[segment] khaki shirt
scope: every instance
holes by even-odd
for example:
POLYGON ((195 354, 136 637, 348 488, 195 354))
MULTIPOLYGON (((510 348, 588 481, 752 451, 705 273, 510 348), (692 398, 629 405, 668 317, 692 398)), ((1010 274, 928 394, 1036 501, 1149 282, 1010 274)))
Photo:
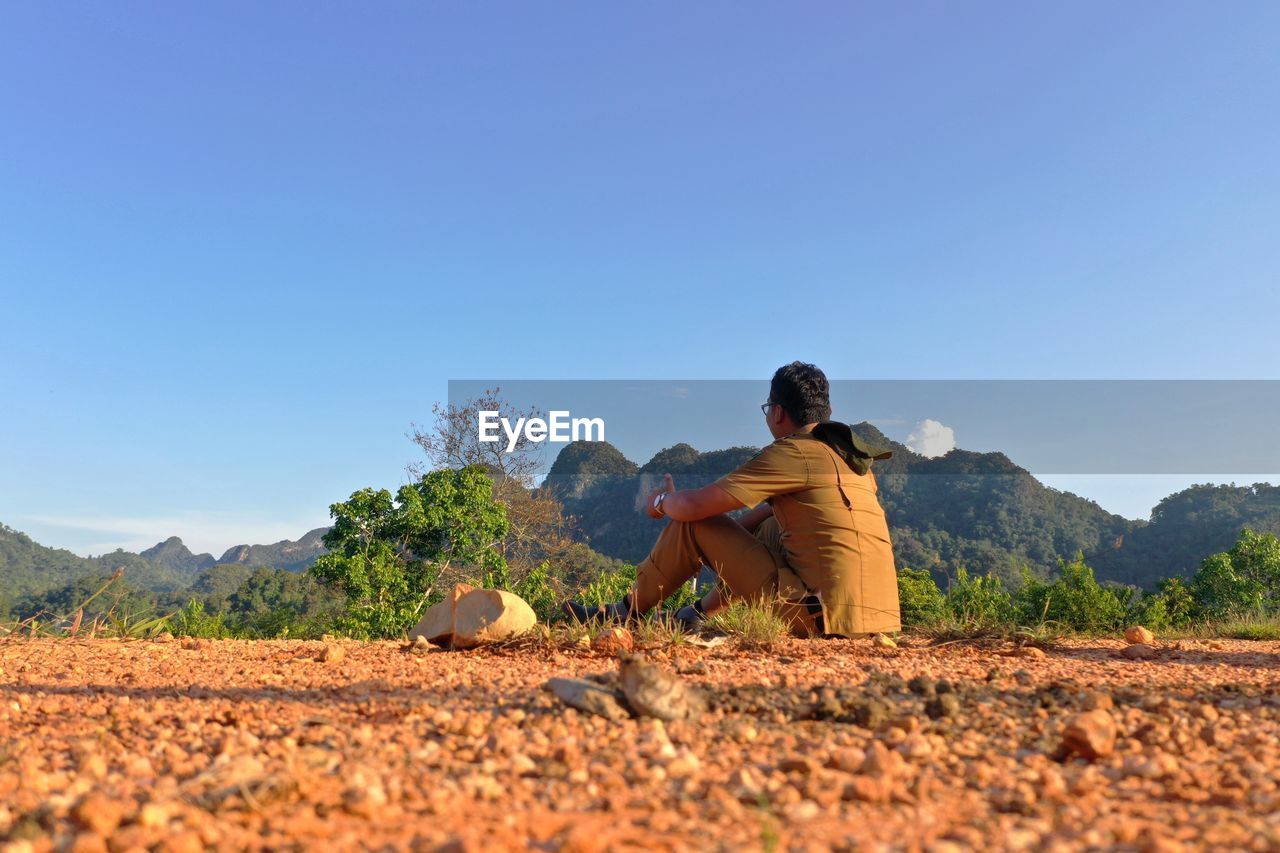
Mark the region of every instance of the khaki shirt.
POLYGON ((715 484, 750 508, 768 500, 779 523, 787 563, 810 591, 817 594, 822 604, 826 632, 847 637, 901 629, 896 572, 886 518, 876 496, 878 488, 873 474, 858 475, 826 445, 804 430, 774 442, 738 469, 718 480, 715 484))

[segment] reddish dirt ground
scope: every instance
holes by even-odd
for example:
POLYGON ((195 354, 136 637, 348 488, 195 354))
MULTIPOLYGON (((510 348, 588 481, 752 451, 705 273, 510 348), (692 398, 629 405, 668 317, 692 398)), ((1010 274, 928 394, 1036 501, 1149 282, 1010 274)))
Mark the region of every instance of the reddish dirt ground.
POLYGON ((541 686, 551 677, 614 672, 614 660, 585 651, 544 648, 413 653, 393 644, 323 643, 222 641, 10 640, 0 642, 0 844, 5 850, 398 849, 862 849, 871 850, 1280 848, 1280 643, 1193 641, 1161 646, 1152 661, 1120 659, 1121 641, 1069 641, 1040 654, 960 643, 931 647, 917 639, 891 651, 864 641, 788 641, 768 652, 671 646, 650 656, 706 690, 711 710, 698 721, 606 720, 566 708, 541 686))

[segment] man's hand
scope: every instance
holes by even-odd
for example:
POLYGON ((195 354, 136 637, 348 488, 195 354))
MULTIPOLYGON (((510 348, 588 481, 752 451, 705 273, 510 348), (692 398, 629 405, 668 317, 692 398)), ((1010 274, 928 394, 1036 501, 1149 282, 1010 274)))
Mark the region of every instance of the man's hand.
POLYGON ((654 508, 654 503, 659 494, 675 492, 675 488, 672 476, 668 473, 664 475, 664 482, 662 486, 650 493, 645 503, 645 512, 652 518, 657 519, 665 516, 666 512, 660 512, 654 508))
POLYGON ((644 510, 650 517, 655 519, 667 517, 677 521, 695 521, 743 508, 743 504, 737 499, 714 484, 698 489, 676 492, 671 474, 665 474, 663 486, 651 492, 646 501, 644 510), (667 495, 663 502, 661 514, 653 508, 654 500, 663 493, 667 495))

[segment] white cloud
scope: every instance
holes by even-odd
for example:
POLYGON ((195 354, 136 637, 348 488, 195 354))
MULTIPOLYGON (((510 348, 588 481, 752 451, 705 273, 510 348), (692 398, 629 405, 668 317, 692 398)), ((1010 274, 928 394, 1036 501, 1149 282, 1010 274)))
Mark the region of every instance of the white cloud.
POLYGON ((936 420, 926 419, 917 423, 914 429, 907 437, 904 443, 912 450, 926 457, 934 457, 943 455, 956 447, 955 437, 953 429, 936 420))
POLYGON ((146 516, 70 515, 24 515, 21 528, 40 544, 66 549, 83 556, 107 553, 119 548, 135 552, 146 549, 171 536, 178 536, 193 553, 209 552, 217 557, 233 546, 243 544, 268 544, 287 539, 296 539, 308 531, 329 524, 326 514, 289 520, 273 519, 247 513, 220 513, 188 511, 168 515, 146 516))

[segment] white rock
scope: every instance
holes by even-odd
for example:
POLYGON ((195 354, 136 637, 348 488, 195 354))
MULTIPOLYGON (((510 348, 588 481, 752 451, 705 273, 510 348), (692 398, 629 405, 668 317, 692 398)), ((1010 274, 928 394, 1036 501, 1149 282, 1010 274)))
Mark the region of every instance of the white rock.
POLYGON ((521 598, 513 593, 497 590, 477 589, 462 596, 454 606, 453 645, 459 648, 466 648, 509 639, 524 633, 537 625, 537 617, 531 607, 521 598))
POLYGON ((456 605, 461 598, 476 589, 470 585, 459 583, 454 586, 443 600, 429 608, 415 627, 408 634, 411 641, 421 636, 431 643, 448 645, 454 630, 454 616, 456 605))

